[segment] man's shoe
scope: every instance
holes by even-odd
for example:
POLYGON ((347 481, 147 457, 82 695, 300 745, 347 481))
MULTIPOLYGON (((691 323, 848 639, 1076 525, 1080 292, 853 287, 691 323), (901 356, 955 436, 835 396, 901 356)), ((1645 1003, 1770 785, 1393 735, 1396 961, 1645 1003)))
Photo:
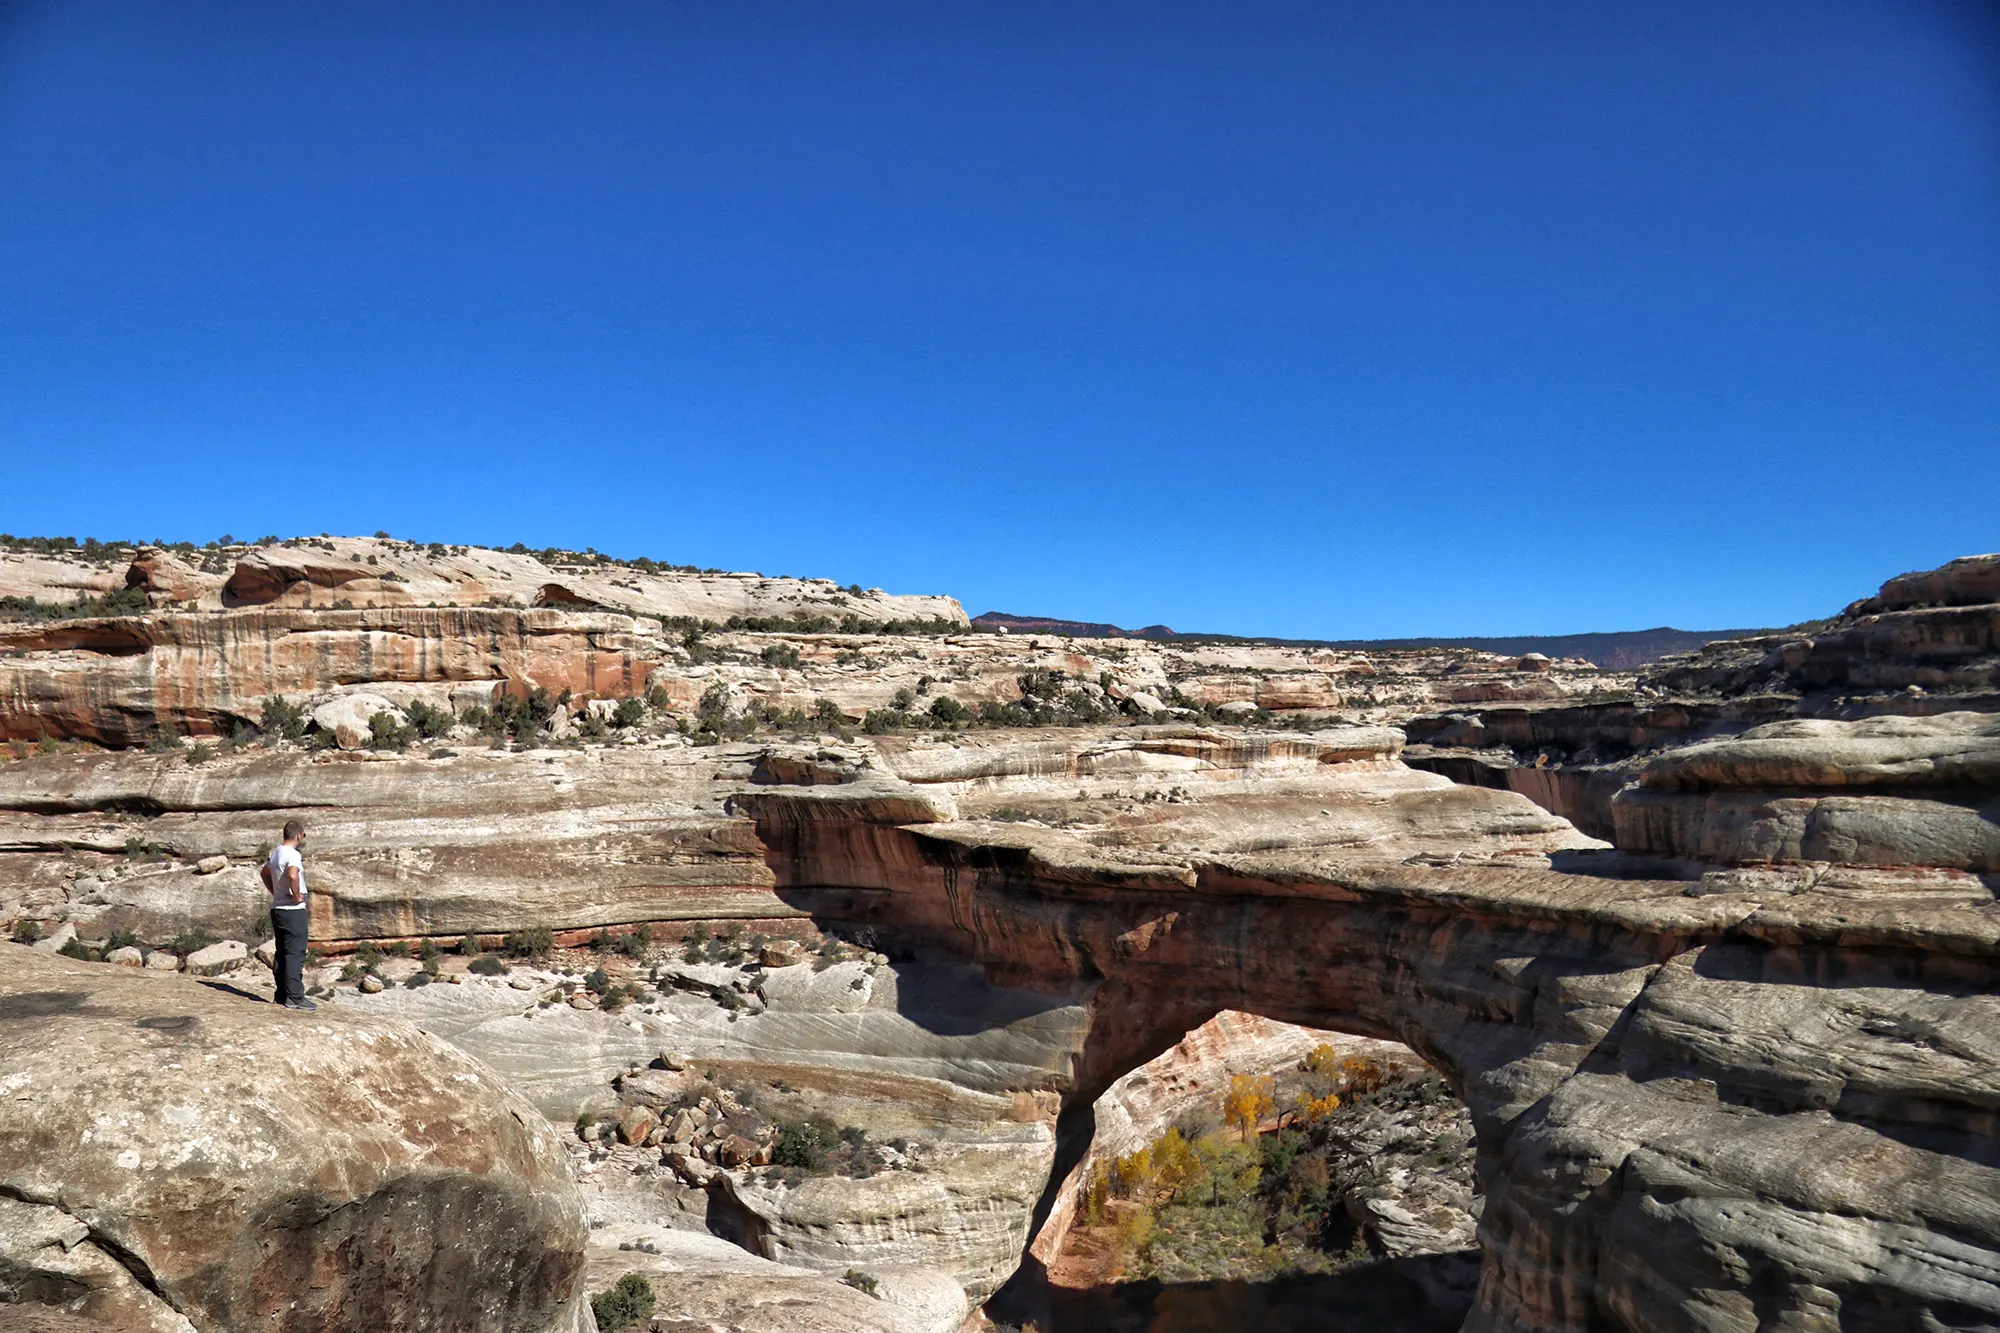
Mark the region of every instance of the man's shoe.
POLYGON ((319 1007, 315 1002, 302 998, 293 998, 284 1001, 284 1007, 291 1009, 311 1011, 319 1007))

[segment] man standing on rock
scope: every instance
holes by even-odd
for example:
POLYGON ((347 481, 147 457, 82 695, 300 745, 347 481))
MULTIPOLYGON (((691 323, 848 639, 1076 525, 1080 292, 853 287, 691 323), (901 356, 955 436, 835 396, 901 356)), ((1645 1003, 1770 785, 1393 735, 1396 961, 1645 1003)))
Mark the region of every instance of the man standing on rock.
POLYGON ((275 942, 273 1002, 292 1009, 313 1010, 318 1006, 304 996, 302 973, 307 945, 308 922, 307 899, 301 851, 305 835, 304 822, 293 818, 284 825, 283 839, 260 870, 260 877, 271 895, 271 920, 275 942))

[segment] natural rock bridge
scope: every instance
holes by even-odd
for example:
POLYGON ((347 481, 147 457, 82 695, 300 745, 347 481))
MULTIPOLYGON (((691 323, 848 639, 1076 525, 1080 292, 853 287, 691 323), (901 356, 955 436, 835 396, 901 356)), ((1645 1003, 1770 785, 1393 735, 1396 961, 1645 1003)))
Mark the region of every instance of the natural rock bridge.
POLYGON ((1573 869, 1382 865, 1291 851, 1145 861, 1097 854, 1073 837, 1041 830, 915 821, 910 800, 820 787, 736 798, 754 814, 785 899, 820 916, 917 936, 978 959, 1000 980, 1059 989, 1092 982, 1089 1034, 1067 1105, 1084 1109, 1108 1084, 1223 1008, 1405 1042, 1440 1068, 1472 1107, 1487 1201, 1479 1232, 1486 1259, 1470 1330, 1971 1329, 2000 1323, 2000 1162, 1994 1131, 2000 1095, 2000 942, 1991 910, 1966 912, 1984 890, 1823 874, 1807 889, 1779 874, 1712 876, 1705 882, 1609 877, 1617 854, 1572 854, 1573 869))
POLYGON ((1088 1023, 1067 1073, 1050 1073, 1069 1131, 1042 1209, 1057 1200, 1091 1103, 1111 1082, 1223 1008, 1402 1041, 1440 1068, 1472 1108, 1481 1160, 1483 1279, 1468 1328, 1542 1333, 1995 1328, 2000 1316, 2000 917, 1989 882, 1990 816, 1990 727, 1941 722, 1920 729, 1728 742, 1753 750, 1687 750, 1659 770, 1660 782, 1842 784, 1841 798, 1692 795, 1668 834, 1689 839, 1684 855, 1629 856, 1596 843, 1515 793, 1456 785, 1398 763, 1399 732, 1352 728, 1299 736, 1179 727, 969 739, 957 746, 884 739, 865 750, 759 746, 432 758, 243 755, 195 769, 138 755, 52 757, 0 773, 0 844, 26 894, 62 893, 78 928, 165 936, 194 922, 221 930, 255 908, 254 849, 293 810, 313 821, 316 938, 333 941, 630 924, 813 917, 977 959, 993 981, 1080 998, 1088 1023), (1851 841, 1857 864, 1803 863, 1764 834, 1836 820, 1877 831, 1851 841), (1910 864, 1906 834, 1959 867, 1910 864))

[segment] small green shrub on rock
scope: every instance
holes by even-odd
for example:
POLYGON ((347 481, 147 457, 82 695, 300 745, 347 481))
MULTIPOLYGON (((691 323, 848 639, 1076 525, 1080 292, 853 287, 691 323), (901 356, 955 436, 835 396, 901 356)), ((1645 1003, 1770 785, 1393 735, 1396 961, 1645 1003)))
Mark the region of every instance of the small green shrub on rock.
POLYGON ((638 1274, 627 1274, 612 1289, 591 1296, 591 1307, 601 1333, 617 1333, 621 1330, 644 1326, 651 1318, 657 1301, 649 1282, 638 1274))

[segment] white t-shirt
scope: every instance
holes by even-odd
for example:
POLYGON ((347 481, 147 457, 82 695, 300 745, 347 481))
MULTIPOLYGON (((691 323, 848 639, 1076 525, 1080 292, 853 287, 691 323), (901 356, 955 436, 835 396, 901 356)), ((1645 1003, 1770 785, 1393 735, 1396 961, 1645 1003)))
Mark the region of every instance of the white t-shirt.
POLYGON ((303 909, 306 905, 305 898, 306 891, 302 857, 296 848, 280 843, 272 852, 268 862, 271 873, 272 908, 283 910, 303 909), (299 888, 301 899, 296 903, 290 902, 286 881, 286 872, 289 867, 299 867, 299 888))

